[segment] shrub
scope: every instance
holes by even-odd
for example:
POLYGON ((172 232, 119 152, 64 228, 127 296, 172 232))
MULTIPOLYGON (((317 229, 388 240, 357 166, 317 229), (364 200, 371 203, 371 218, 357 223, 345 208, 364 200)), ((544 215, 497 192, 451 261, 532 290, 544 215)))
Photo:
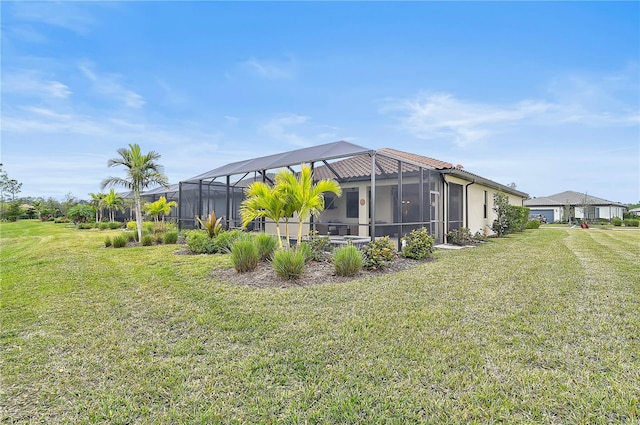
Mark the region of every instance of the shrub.
POLYGON ((617 217, 616 217, 612 219, 611 222, 614 226, 618 227, 622 226, 623 222, 623 220, 617 217))
POLYGON ((126 223, 126 229, 128 230, 137 231, 137 223, 134 221, 130 221, 126 223))
POLYGON ((212 211, 208 217, 204 221, 198 216, 195 217, 202 229, 206 229, 207 233, 210 238, 214 238, 218 236, 222 231, 222 217, 216 219, 215 211, 212 211))
POLYGON ((263 233, 260 233, 255 236, 254 241, 256 247, 258 252, 259 260, 262 261, 266 261, 271 259, 275 251, 278 246, 278 241, 274 236, 263 233))
MULTIPOLYGON (((122 223, 115 221, 113 222, 111 222, 107 223, 109 229, 114 230, 122 228, 122 223)), ((102 227, 101 228, 102 230, 102 227)))
POLYGON ((98 225, 98 228, 101 230, 105 230, 109 229, 109 223, 104 222, 100 222, 98 225))
POLYGON ((311 248, 310 248, 307 242, 301 242, 296 248, 296 250, 301 252, 304 257, 306 263, 312 260, 312 256, 311 248))
POLYGON ((95 208, 89 205, 83 204, 79 204, 70 208, 67 213, 67 217, 72 220, 76 223, 86 222, 90 220, 95 217, 95 208))
POLYGON ((164 234, 155 234, 157 235, 153 235, 153 239, 156 245, 157 244, 162 244, 164 239, 164 234))
POLYGON ((352 276, 356 274, 361 270, 363 263, 363 259, 362 255, 355 246, 351 245, 336 248, 334 255, 334 267, 335 273, 339 276, 352 276))
POLYGON ((121 234, 114 236, 112 240, 112 244, 114 248, 121 248, 126 246, 127 240, 127 239, 124 234, 121 234))
POLYGON ((640 227, 640 220, 636 219, 625 219, 624 222, 625 226, 630 227, 640 227))
POLYGON ((310 259, 314 261, 320 261, 325 260, 328 254, 332 252, 333 248, 331 244, 329 236, 321 236, 316 232, 314 232, 309 235, 309 239, 307 243, 310 249, 310 259))
POLYGON ((177 242, 178 236, 178 232, 176 231, 170 231, 164 234, 164 244, 176 244, 177 242))
POLYGON ((215 247, 214 239, 209 238, 206 232, 199 230, 192 230, 187 232, 186 233, 186 243, 189 248, 193 253, 202 254, 212 254, 216 252, 215 247))
POLYGON ((303 254, 301 251, 289 249, 281 249, 276 251, 275 251, 272 262, 274 270, 278 276, 287 279, 297 279, 304 273, 305 267, 305 259, 303 254))
POLYGON ((97 224, 95 223, 83 223, 81 222, 77 224, 77 228, 81 230, 91 229, 96 227, 97 224))
POLYGON ((137 232, 126 232, 125 234, 128 242, 133 242, 137 241, 137 236, 138 238, 137 232))
POLYGON ((419 260, 427 257, 431 254, 435 240, 428 234, 427 228, 423 227, 411 231, 410 233, 403 238, 404 244, 402 251, 402 255, 405 257, 419 260))
POLYGON ((104 243, 105 247, 110 247, 112 245, 112 241, 110 237, 108 235, 106 238, 105 236, 104 243))
POLYGON ((144 235, 141 242, 142 246, 149 246, 153 245, 154 240, 152 235, 144 235))
POLYGON ((508 228, 509 232, 520 232, 524 231, 529 216, 530 210, 528 207, 520 206, 509 205, 507 211, 507 218, 509 226, 508 228))
POLYGON ((59 223, 57 224, 64 223, 69 223, 71 222, 68 218, 64 217, 58 217, 54 219, 54 223, 59 223))
POLYGON ((383 236, 385 237, 376 240, 366 245, 362 248, 363 264, 363 268, 370 270, 377 270, 382 269, 387 266, 387 263, 394 260, 396 255, 396 248, 394 243, 390 241, 388 236, 383 236))
POLYGON ((150 233, 154 233, 155 226, 154 222, 146 221, 144 222, 143 223, 143 232, 150 233))
POLYGON ((529 220, 526 225, 526 229, 537 229, 540 227, 541 223, 539 220, 533 219, 535 220, 529 220))
POLYGON ((240 273, 251 271, 255 269, 259 261, 259 255, 257 247, 251 239, 243 239, 241 240, 237 240, 233 245, 231 249, 231 259, 235 269, 240 273))
POLYGON ((241 230, 235 229, 227 231, 222 231, 213 239, 214 243, 214 253, 226 253, 230 252, 235 241, 243 234, 241 230))
POLYGON ((447 233, 447 242, 454 245, 462 246, 474 244, 475 240, 468 228, 463 227, 458 229, 452 230, 447 233))

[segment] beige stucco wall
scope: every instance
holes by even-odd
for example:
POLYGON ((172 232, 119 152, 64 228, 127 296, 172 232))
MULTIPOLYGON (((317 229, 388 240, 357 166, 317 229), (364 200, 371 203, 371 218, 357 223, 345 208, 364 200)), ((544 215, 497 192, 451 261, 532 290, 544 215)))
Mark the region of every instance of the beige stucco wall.
MULTIPOLYGON (((463 186, 463 198, 466 197, 463 204, 463 213, 464 227, 466 227, 474 234, 478 232, 488 235, 494 234, 491 228, 493 221, 497 218, 497 214, 493 210, 493 196, 500 191, 478 183, 474 183, 469 185, 470 181, 447 175, 446 182, 458 184, 463 186), (484 192, 487 192, 487 210, 486 219, 484 216, 484 192)), ((522 206, 524 198, 512 194, 508 194, 510 204, 516 206, 522 206)), ((445 202, 445 217, 448 216, 447 206, 445 202)))

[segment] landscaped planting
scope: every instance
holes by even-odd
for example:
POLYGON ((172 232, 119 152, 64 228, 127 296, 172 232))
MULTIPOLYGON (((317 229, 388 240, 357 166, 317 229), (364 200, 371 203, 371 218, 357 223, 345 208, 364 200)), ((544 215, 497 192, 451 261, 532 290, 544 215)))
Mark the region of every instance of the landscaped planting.
POLYGON ((409 258, 419 260, 427 258, 432 252, 434 243, 434 239, 429 234, 426 228, 422 227, 411 231, 410 233, 403 238, 404 246, 402 250, 402 256, 409 258))
POLYGON ((258 253, 259 261, 267 261, 271 259, 275 251, 278 247, 278 242, 276 238, 272 235, 267 234, 263 233, 258 233, 260 234, 255 235, 254 240, 258 253))
POLYGON ((302 276, 305 269, 306 257, 303 251, 289 248, 283 248, 275 251, 273 258, 273 267, 277 275, 285 279, 296 279, 302 276))
POLYGON ((103 249, 103 232, 82 232, 50 222, 22 221, 0 224, 0 257, 2 264, 0 355, 0 421, 8 423, 86 424, 119 423, 467 423, 592 424, 640 422, 639 313, 640 229, 623 227, 610 230, 555 227, 494 238, 474 249, 435 251, 435 260, 403 272, 325 285, 258 288, 219 281, 212 277, 212 270, 233 268, 230 255, 177 255, 177 245, 103 249))
POLYGON ((335 273, 339 276, 354 276, 362 269, 363 261, 362 255, 355 246, 351 245, 340 247, 335 250, 333 260, 335 273))
POLYGON ((365 269, 372 270, 379 270, 387 267, 388 263, 392 261, 396 258, 396 245, 390 240, 388 236, 376 240, 369 243, 362 248, 363 266, 365 269))
POLYGON ((241 273, 251 271, 255 269, 259 261, 259 253, 254 241, 249 238, 245 238, 236 241, 233 245, 231 251, 231 259, 235 269, 241 273))

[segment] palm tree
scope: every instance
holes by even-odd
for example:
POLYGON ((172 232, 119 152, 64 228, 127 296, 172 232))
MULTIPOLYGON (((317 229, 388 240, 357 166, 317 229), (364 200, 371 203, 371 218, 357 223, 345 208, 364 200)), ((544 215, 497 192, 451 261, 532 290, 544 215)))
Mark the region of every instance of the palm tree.
POLYGON ((115 221, 115 216, 114 212, 118 210, 120 211, 124 211, 124 201, 122 197, 111 188, 109 192, 104 197, 102 201, 102 205, 109 211, 109 217, 111 222, 115 221))
POLYGON ((121 165, 126 167, 126 178, 116 177, 109 177, 102 181, 102 188, 111 185, 116 185, 125 187, 133 192, 138 235, 138 240, 142 240, 142 211, 140 199, 140 192, 152 185, 159 184, 164 186, 168 185, 167 177, 163 174, 163 167, 156 161, 162 156, 153 151, 143 155, 138 144, 129 144, 129 149, 125 148, 118 149, 119 157, 110 159, 108 162, 109 167, 121 165))
POLYGON ((145 212, 150 215, 154 216, 155 223, 159 221, 159 217, 162 216, 162 220, 164 223, 164 217, 170 214, 172 208, 177 206, 177 202, 173 201, 167 202, 166 197, 162 195, 157 201, 150 203, 146 204, 144 207, 145 212))
POLYGON ((100 222, 102 218, 101 216, 103 205, 103 203, 104 197, 107 196, 103 193, 88 193, 91 197, 90 205, 92 205, 96 210, 96 222, 100 222))
POLYGON ((325 179, 318 181, 315 185, 313 182, 313 173, 310 167, 303 163, 300 172, 297 176, 292 173, 286 171, 276 174, 276 186, 280 192, 285 194, 286 203, 298 216, 298 227, 297 240, 298 246, 301 242, 302 236, 302 225, 311 215, 318 216, 324 209, 324 193, 329 192, 333 193, 337 196, 341 196, 342 191, 338 183, 332 180, 325 179))
POLYGON ((246 190, 247 198, 241 203, 240 212, 243 222, 242 224, 245 228, 249 223, 257 218, 269 218, 275 222, 279 245, 282 249, 282 242, 279 222, 285 214, 286 200, 282 195, 281 191, 262 182, 253 182, 246 190))

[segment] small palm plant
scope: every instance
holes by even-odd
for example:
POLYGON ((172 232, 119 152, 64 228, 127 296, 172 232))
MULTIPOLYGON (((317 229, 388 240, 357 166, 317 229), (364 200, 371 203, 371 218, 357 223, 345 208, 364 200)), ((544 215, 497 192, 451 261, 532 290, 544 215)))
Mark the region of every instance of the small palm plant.
POLYGON ((171 213, 171 208, 176 207, 178 202, 174 201, 170 201, 168 202, 165 196, 161 196, 157 201, 150 203, 146 204, 143 208, 147 214, 153 216, 156 223, 158 222, 161 216, 164 223, 164 218, 171 213))
POLYGON ((197 221, 198 221, 202 228, 206 229, 210 238, 214 238, 218 236, 222 230, 222 217, 216 218, 215 210, 214 212, 213 210, 204 222, 200 217, 196 216, 197 221))

